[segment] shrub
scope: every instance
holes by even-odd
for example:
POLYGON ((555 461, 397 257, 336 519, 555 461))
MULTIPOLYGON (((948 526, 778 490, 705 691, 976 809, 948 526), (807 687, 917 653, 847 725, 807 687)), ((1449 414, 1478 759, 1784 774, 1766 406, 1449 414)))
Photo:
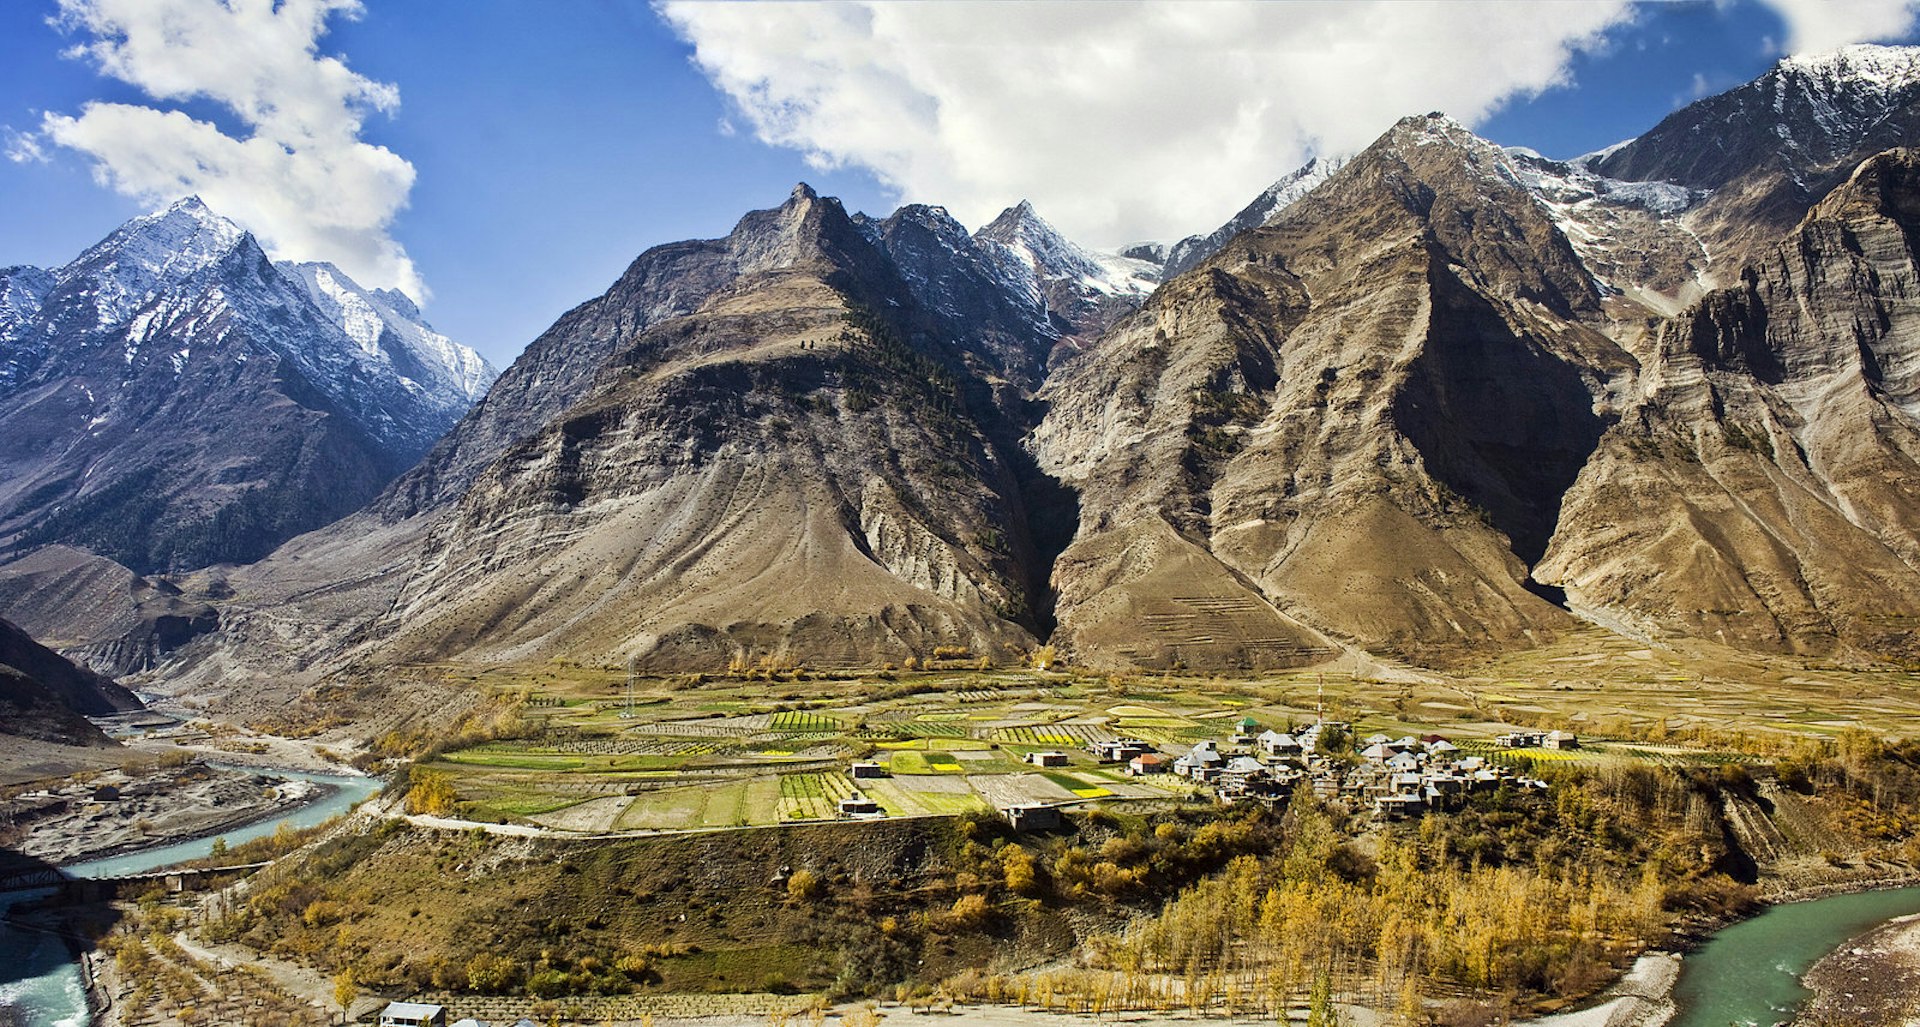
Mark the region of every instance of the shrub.
POLYGON ((798 902, 810 902, 824 894, 824 883, 818 875, 812 871, 803 868, 793 872, 787 882, 787 893, 790 900, 798 902))

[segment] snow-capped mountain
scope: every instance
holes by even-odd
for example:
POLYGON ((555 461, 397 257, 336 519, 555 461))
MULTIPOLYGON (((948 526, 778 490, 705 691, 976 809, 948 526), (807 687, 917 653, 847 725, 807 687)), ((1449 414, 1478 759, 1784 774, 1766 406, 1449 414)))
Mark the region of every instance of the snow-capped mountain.
POLYGON ((1694 188, 1714 189, 1761 167, 1778 166, 1801 176, 1845 160, 1863 148, 1878 150, 1912 140, 1920 121, 1914 105, 1920 98, 1920 47, 1857 45, 1822 54, 1784 58, 1759 79, 1676 111, 1647 133, 1592 156, 1591 169, 1614 179, 1667 181, 1694 188))
POLYGON ((430 399, 463 409, 483 396, 498 374, 479 354, 431 328, 411 298, 397 290, 365 290, 335 266, 325 262, 279 262, 276 267, 305 285, 313 302, 347 333, 370 362, 383 363, 408 386, 430 399))
POLYGON ((1093 334, 1140 305, 1158 283, 1158 268, 1146 261, 1094 251, 1071 242, 1023 200, 972 234, 943 207, 918 204, 904 206, 883 220, 856 214, 853 220, 861 233, 883 251, 916 299, 930 312, 944 319, 958 346, 994 355, 1001 371, 1028 387, 1036 387, 1051 348, 1063 338, 1093 334))
POLYGON ((404 296, 368 292, 331 267, 276 265, 244 230, 192 197, 129 222, 58 270, 11 269, 0 278, 0 430, 11 443, 0 456, 0 548, 17 550, 50 542, 72 543, 144 572, 255 558, 281 540, 351 511, 412 462, 463 413, 494 374, 477 355, 431 330, 404 296))
MULTIPOLYGON (((1231 239, 1243 232, 1264 225, 1326 180, 1344 165, 1346 157, 1316 157, 1271 185, 1226 223, 1208 234, 1190 236, 1165 249, 1163 275, 1169 278, 1188 270, 1220 250, 1231 239)), ((1138 255, 1145 256, 1151 251, 1144 250, 1138 255)))
POLYGON ((1157 269, 1144 260, 1096 252, 1074 244, 1037 213, 1030 202, 1023 200, 975 233, 976 242, 990 244, 1000 248, 1033 272, 1034 279, 1044 285, 1063 280, 1085 291, 1109 296, 1149 294, 1158 283, 1157 269))

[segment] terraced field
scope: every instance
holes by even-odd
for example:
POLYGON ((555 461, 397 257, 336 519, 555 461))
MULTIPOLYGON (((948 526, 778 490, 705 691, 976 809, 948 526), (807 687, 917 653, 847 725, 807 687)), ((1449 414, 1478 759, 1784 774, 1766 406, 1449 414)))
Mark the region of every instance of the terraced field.
POLYGON ((790 774, 778 779, 779 811, 781 821, 832 819, 838 816, 838 804, 841 799, 854 795, 857 789, 846 776, 839 774, 790 774))
POLYGON ((1468 753, 1520 766, 1593 761, 1703 767, 1765 758, 1767 739, 1833 735, 1856 727, 1900 736, 1920 722, 1920 678, 1904 672, 1829 667, 1810 660, 1748 656, 1696 645, 1685 651, 1653 649, 1600 632, 1574 631, 1551 646, 1444 675, 1363 659, 1239 680, 1102 677, 1014 671, 847 676, 831 681, 649 682, 627 715, 623 676, 569 667, 517 678, 493 669, 466 680, 527 696, 528 738, 492 742, 449 753, 432 765, 452 776, 465 812, 481 819, 640 830, 696 829, 828 818, 855 786, 846 769, 856 758, 880 761, 894 776, 861 785, 893 816, 941 815, 1026 801, 1079 802, 1152 796, 1180 802, 1193 788, 1171 776, 1134 780, 1095 763, 1085 750, 1092 742, 1138 736, 1172 756, 1203 739, 1224 737, 1246 716, 1263 729, 1294 730, 1321 716, 1353 723, 1357 735, 1442 735, 1468 753), (1501 750, 1491 738, 1516 727, 1574 729, 1585 743, 1578 750, 1501 750), (1022 758, 1042 749, 1069 753, 1070 766, 1039 771, 1022 758))

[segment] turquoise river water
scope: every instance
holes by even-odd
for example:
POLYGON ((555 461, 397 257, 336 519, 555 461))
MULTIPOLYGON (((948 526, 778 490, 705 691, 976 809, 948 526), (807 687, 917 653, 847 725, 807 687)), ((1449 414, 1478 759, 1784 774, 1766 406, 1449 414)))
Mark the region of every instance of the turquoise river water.
MULTIPOLYGON (((41 932, 21 929, 0 921, 0 1009, 14 1013, 25 1027, 86 1027, 88 1013, 81 970, 60 938, 41 932)), ((272 834, 283 822, 294 827, 312 826, 345 812, 380 788, 376 779, 275 770, 273 776, 302 779, 333 786, 332 794, 281 816, 223 834, 230 845, 272 834)), ((104 859, 69 865, 62 868, 75 877, 104 877, 135 873, 212 854, 214 838, 206 838, 104 859)), ((0 914, 16 902, 28 900, 45 892, 0 893, 0 914)))
POLYGON ((1819 959, 1851 939, 1888 920, 1920 911, 1920 886, 1843 895, 1775 906, 1757 916, 1715 933, 1697 952, 1686 954, 1674 995, 1679 1011, 1668 1027, 1766 1027, 1786 1021, 1811 994, 1800 984, 1804 973, 1819 959))
MULTIPOLYGON (((1800 979, 1817 959, 1882 922, 1920 911, 1920 886, 1837 896, 1781 905, 1714 934, 1698 951, 1686 955, 1674 996, 1680 1011, 1668 1027, 1768 1027, 1786 1020, 1809 996, 1800 979)), ((80 971, 59 938, 0 924, 0 1005, 23 1015, 24 1027, 84 1027, 88 1016, 80 971)), ((281 774, 336 786, 334 794, 278 819, 265 821, 225 835, 234 844, 273 833, 283 821, 297 827, 313 825, 345 812, 377 790, 378 780, 277 771, 281 774)), ((211 838, 67 867, 74 875, 98 877, 137 872, 211 854, 211 838)), ((0 909, 33 893, 0 894, 0 909)))

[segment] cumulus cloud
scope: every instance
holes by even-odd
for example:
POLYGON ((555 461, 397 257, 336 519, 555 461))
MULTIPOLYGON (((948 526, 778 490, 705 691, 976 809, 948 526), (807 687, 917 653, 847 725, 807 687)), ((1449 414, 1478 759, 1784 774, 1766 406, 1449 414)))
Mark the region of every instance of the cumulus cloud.
POLYGON ((1764 0, 1781 16, 1788 29, 1787 51, 1799 54, 1822 52, 1853 43, 1891 40, 1905 36, 1913 30, 1920 6, 1910 0, 1764 0))
POLYGON ((711 4, 661 0, 656 9, 693 48, 695 63, 736 106, 736 120, 767 143, 798 149, 816 167, 864 166, 910 201, 942 203, 974 226, 1023 197, 1071 235, 1099 245, 1179 236, 1216 225, 1261 189, 1314 154, 1356 151, 1404 115, 1439 109, 1471 125, 1507 102, 1564 83, 1572 54, 1602 45, 1604 31, 1631 16, 1626 0, 1552 4, 1376 1, 1337 3, 804 3, 711 4))
POLYGON ((397 287, 419 297, 425 290, 413 263, 388 230, 414 184, 414 168, 397 154, 358 138, 367 114, 397 109, 398 90, 355 73, 340 59, 317 51, 332 16, 356 17, 362 10, 359 0, 60 0, 59 25, 90 37, 67 52, 162 102, 211 101, 229 111, 246 132, 241 138, 176 109, 108 102, 87 102, 78 114, 44 114, 39 136, 92 157, 101 184, 154 203, 196 193, 212 208, 250 230, 275 257, 332 261, 368 287, 397 287))

